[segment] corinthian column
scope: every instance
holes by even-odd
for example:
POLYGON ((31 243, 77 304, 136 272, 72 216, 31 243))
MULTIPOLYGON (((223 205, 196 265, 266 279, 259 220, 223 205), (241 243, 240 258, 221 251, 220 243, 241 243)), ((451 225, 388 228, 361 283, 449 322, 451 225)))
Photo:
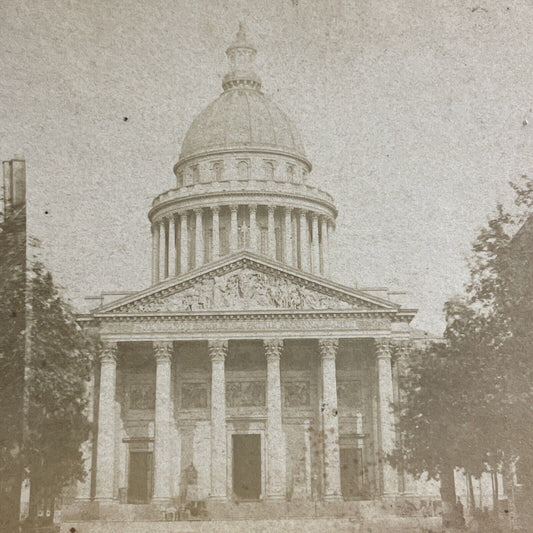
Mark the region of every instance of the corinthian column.
POLYGON ((160 225, 155 221, 152 225, 152 284, 158 283, 160 279, 159 272, 160 268, 159 264, 160 250, 160 225))
POLYGON ((275 227, 275 220, 274 216, 275 210, 275 206, 269 205, 267 208, 267 227, 268 249, 268 256, 274 259, 276 258, 276 250, 275 227))
POLYGON ((225 386, 225 358, 228 346, 227 341, 208 341, 208 348, 211 361, 212 370, 211 383, 211 499, 222 501, 226 499, 226 409, 225 386))
POLYGON ((250 241, 250 247, 251 251, 257 253, 258 246, 257 225, 256 214, 257 208, 257 204, 249 204, 249 211, 250 231, 249 235, 250 241))
POLYGON ((322 427, 324 439, 324 483, 323 492, 325 500, 336 500, 341 498, 339 441, 337 401, 336 370, 335 362, 338 345, 338 339, 325 339, 319 341, 321 359, 322 381, 322 427))
POLYGON ((174 215, 171 215, 168 220, 169 220, 168 245, 168 249, 169 277, 173 277, 176 276, 176 223, 174 215))
POLYGON ((180 214, 180 273, 182 274, 188 271, 189 267, 189 258, 188 235, 188 212, 183 210, 180 214))
POLYGON ((171 404, 171 362, 173 350, 172 342, 158 342, 153 344, 156 361, 156 394, 155 409, 154 462, 154 482, 153 501, 165 501, 171 499, 170 478, 170 438, 171 404))
POLYGON ((322 274, 325 276, 329 274, 328 269, 328 263, 329 259, 328 254, 328 225, 327 218, 323 216, 321 219, 321 256, 322 260, 321 269, 322 274))
POLYGON ((103 501, 111 501, 114 495, 115 429, 115 399, 117 343, 106 343, 100 357, 100 386, 98 420, 98 427, 96 475, 96 499, 103 501))
POLYGON ((320 274, 320 263, 319 246, 318 223, 318 217, 315 213, 312 216, 312 272, 316 274, 320 274))
POLYGON ((238 205, 231 205, 230 208, 230 232, 229 245, 230 253, 233 253, 238 250, 238 205))
POLYGON ((389 463, 386 458, 395 449, 395 433, 393 407, 393 387, 390 343, 387 340, 377 343, 378 388, 379 394, 379 409, 381 441, 380 452, 382 461, 383 475, 383 496, 390 496, 398 493, 398 485, 397 472, 389 463))
POLYGON ((284 212, 283 245, 283 261, 288 265, 293 265, 292 256, 292 228, 291 213, 292 209, 290 207, 286 207, 284 212))
POLYGON ((203 263, 204 257, 204 250, 203 227, 203 212, 202 208, 197 208, 199 209, 195 209, 196 222, 195 239, 195 266, 196 268, 200 267, 203 263))
POLYGON ((284 442, 282 427, 281 389, 280 370, 280 358, 283 347, 283 341, 279 339, 264 340, 264 344, 267 360, 267 478, 266 497, 272 499, 285 499, 286 493, 286 468, 284 442))
POLYGON ((165 219, 161 219, 159 223, 160 229, 160 276, 160 280, 165 280, 168 276, 168 265, 167 258, 168 260, 167 247, 167 240, 166 223, 165 219))
POLYGON ((309 232, 306 211, 302 209, 300 212, 300 247, 301 269, 306 271, 310 271, 310 261, 309 238, 309 232))
POLYGON ((219 208, 217 205, 212 208, 212 228, 213 233, 212 240, 212 245, 213 247, 212 254, 213 262, 220 258, 220 231, 219 208))

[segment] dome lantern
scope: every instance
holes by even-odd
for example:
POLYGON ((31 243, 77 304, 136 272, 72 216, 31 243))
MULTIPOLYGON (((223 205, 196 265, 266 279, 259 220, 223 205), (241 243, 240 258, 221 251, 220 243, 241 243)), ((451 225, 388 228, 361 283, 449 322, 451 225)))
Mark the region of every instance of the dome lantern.
POLYGON ((222 86, 225 91, 235 87, 250 87, 259 90, 261 89, 261 80, 254 70, 254 62, 257 51, 254 45, 247 40, 244 24, 240 21, 238 31, 235 39, 231 45, 227 48, 226 52, 230 65, 230 70, 223 78, 222 86))

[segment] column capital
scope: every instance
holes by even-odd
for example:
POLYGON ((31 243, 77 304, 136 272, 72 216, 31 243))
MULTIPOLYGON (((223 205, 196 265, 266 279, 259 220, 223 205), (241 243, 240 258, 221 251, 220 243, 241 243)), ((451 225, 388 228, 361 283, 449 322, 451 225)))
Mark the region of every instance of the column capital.
POLYGON ((194 212, 196 216, 203 214, 203 208, 201 207, 196 207, 198 208, 194 208, 194 212))
POLYGON ((388 339, 376 339, 375 342, 376 346, 377 358, 380 359, 391 359, 392 352, 391 347, 391 341, 388 339))
POLYGON ((318 219, 319 215, 317 213, 313 212, 311 212, 311 217, 313 222, 317 221, 318 223, 318 219))
POLYGON ((233 204, 229 206, 229 208, 231 213, 237 213, 239 206, 238 204, 233 204))
POLYGON ((170 362, 172 357, 173 351, 173 342, 162 341, 162 342, 153 342, 154 354, 157 364, 163 363, 170 362))
POLYGON ((279 360, 283 349, 283 339, 265 339, 263 342, 266 355, 268 361, 274 361, 279 360))
POLYGON ((187 216, 187 214, 189 210, 187 209, 181 209, 177 211, 178 216, 183 217, 187 216))
POLYGON ((102 350, 99 357, 101 364, 111 363, 115 364, 117 359, 118 346, 116 342, 105 342, 102 350))
POLYGON ((293 207, 289 206, 285 206, 285 213, 291 214, 294 209, 293 207))
POLYGON ((220 212, 220 206, 216 205, 218 206, 213 206, 210 208, 212 212, 212 213, 217 214, 220 212))
POLYGON ((269 213, 274 213, 274 212, 276 208, 276 206, 274 205, 267 205, 267 209, 269 213))
POLYGON ((224 361, 227 353, 228 345, 228 341, 224 340, 209 340, 208 343, 208 348, 209 356, 212 361, 224 361))
POLYGON ((319 342, 320 354, 322 359, 335 359, 337 353, 338 347, 338 339, 320 339, 319 342))
POLYGON ((252 204, 248 204, 248 207, 250 211, 254 211, 254 212, 256 211, 258 206, 257 205, 256 203, 250 203, 252 204))

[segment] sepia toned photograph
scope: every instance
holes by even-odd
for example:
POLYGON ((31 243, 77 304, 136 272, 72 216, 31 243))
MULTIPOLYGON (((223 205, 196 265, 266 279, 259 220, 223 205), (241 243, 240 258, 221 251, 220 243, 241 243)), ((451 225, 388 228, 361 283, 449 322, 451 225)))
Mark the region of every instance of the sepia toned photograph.
POLYGON ((201 0, 193 3, 182 0, 3 0, 0 21, 0 156, 3 160, 0 211, 0 533, 356 533, 533 532, 533 7, 531 0, 201 0))

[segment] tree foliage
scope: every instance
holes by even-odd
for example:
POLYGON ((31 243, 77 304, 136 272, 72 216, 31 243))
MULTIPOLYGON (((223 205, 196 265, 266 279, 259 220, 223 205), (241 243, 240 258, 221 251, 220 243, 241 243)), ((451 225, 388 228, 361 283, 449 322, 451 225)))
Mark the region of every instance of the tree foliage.
POLYGON ((29 477, 31 488, 30 513, 35 514, 42 500, 53 501, 67 484, 84 477, 80 446, 88 437, 90 429, 86 411, 85 387, 92 371, 93 357, 98 349, 98 341, 78 326, 72 311, 59 294, 51 276, 39 262, 27 268, 26 257, 25 220, 13 217, 3 223, 0 232, 0 477, 0 530, 9 531, 17 517, 22 477, 29 477))
POLYGON ((31 292, 31 324, 30 328, 31 346, 31 359, 28 383, 30 400, 28 414, 28 425, 29 433, 25 450, 33 487, 40 496, 53 497, 59 494, 62 488, 73 480, 82 479, 84 475, 80 444, 88 438, 90 429, 86 413, 85 385, 91 374, 96 341, 84 333, 76 322, 72 312, 59 295, 51 276, 40 264, 35 264, 32 271, 31 292))
POLYGON ((513 186, 516 193, 516 209, 506 211, 500 204, 495 215, 479 233, 473 245, 469 281, 462 297, 450 299, 445 305, 446 326, 443 342, 412 350, 407 363, 407 371, 402 383, 402 403, 399 407, 399 426, 402 436, 402 449, 397 451, 394 460, 400 461, 407 470, 416 474, 427 472, 432 477, 442 477, 446 469, 460 467, 475 475, 485 471, 493 472, 519 458, 523 468, 532 474, 533 398, 533 337, 531 325, 533 317, 533 187, 531 179, 523 178, 523 184, 513 186))

